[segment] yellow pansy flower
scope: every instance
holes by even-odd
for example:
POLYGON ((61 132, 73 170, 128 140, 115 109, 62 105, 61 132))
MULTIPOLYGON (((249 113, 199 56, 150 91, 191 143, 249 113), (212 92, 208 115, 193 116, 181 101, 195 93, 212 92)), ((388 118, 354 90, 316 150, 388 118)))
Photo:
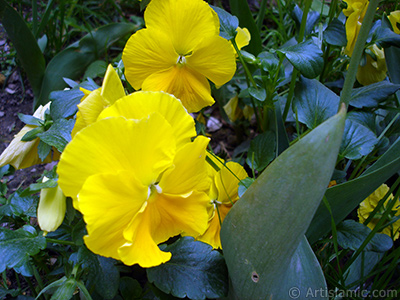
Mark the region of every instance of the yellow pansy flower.
MULTIPOLYGON (((55 187, 42 189, 40 193, 40 197, 37 212, 37 218, 39 226, 45 233, 55 231, 62 223, 65 215, 66 209, 66 198, 63 193, 60 187, 58 185, 55 187)), ((43 182, 49 181, 47 177, 44 177, 43 182)))
POLYGON ((347 44, 345 50, 345 54, 351 56, 353 52, 358 35, 366 12, 369 4, 369 0, 344 0, 347 4, 347 8, 343 10, 344 16, 348 17, 345 25, 346 30, 347 44))
POLYGON ((389 14, 388 18, 391 23, 393 30, 395 33, 400 34, 400 10, 396 10, 398 11, 394 11, 389 14))
MULTIPOLYGON (((52 151, 44 161, 41 160, 38 155, 38 147, 40 140, 39 138, 35 138, 34 140, 25 142, 21 140, 26 133, 37 127, 38 126, 32 125, 25 125, 20 131, 14 138, 9 145, 3 152, 0 157, 0 167, 8 164, 12 165, 16 169, 21 169, 30 167, 37 164, 44 163, 48 163, 59 158, 59 154, 57 150, 52 151)), ((44 116, 46 111, 50 106, 49 102, 46 106, 41 106, 34 112, 33 116, 39 119, 44 120, 44 116)))
POLYGON ((220 232, 222 223, 232 206, 239 198, 238 194, 239 182, 247 177, 247 173, 241 165, 235 162, 227 162, 224 166, 224 160, 210 155, 211 160, 221 169, 217 172, 212 166, 208 165, 208 173, 212 180, 211 186, 209 190, 209 194, 211 201, 208 208, 210 218, 207 231, 201 236, 197 238, 199 240, 209 244, 214 248, 221 248, 220 232))
POLYGON ((230 43, 219 35, 219 21, 214 12, 207 3, 202 0, 152 0, 145 10, 144 16, 146 28, 138 31, 129 39, 123 51, 122 59, 125 67, 125 75, 128 81, 136 90, 141 89, 147 91, 164 91, 174 95, 181 100, 183 104, 189 112, 195 112, 214 103, 207 78, 218 86, 223 85, 232 78, 236 70, 235 55, 230 43))
POLYGON ((82 97, 81 102, 78 106, 78 111, 76 117, 76 121, 73 129, 71 135, 73 137, 82 129, 96 121, 99 115, 104 109, 112 104, 117 100, 125 96, 126 95, 120 79, 117 73, 111 65, 109 65, 105 74, 102 87, 99 88, 93 91, 89 91, 81 88, 85 95, 82 97))
POLYGON ((379 82, 385 79, 387 75, 387 69, 386 62, 383 49, 379 49, 375 44, 369 47, 372 53, 374 53, 376 57, 376 61, 368 54, 366 54, 366 62, 364 66, 359 66, 357 72, 356 77, 359 83, 363 85, 369 85, 374 83, 379 82))
MULTIPOLYGON (((360 205, 358 212, 359 222, 363 224, 370 214, 384 197, 389 191, 389 187, 385 184, 383 184, 363 201, 360 205)), ((400 220, 399 220, 384 229, 384 230, 381 232, 390 236, 395 240, 399 238, 400 232, 400 220)), ((376 215, 370 221, 367 225, 371 230, 374 228, 380 219, 380 212, 378 211, 376 215)), ((392 210, 396 212, 392 217, 400 215, 400 201, 397 200, 392 210)), ((393 197, 392 193, 385 202, 382 208, 382 213, 387 205, 387 204, 393 197)))
POLYGON ((210 183, 207 179, 205 153, 209 140, 200 136, 178 148, 174 130, 168 121, 160 114, 156 112, 141 120, 133 120, 122 117, 109 117, 98 121, 80 131, 66 147, 62 155, 58 168, 59 184, 66 195, 77 199, 79 208, 87 225, 88 234, 84 240, 89 249, 95 253, 120 260, 128 265, 138 264, 143 267, 152 267, 168 261, 172 254, 160 250, 157 245, 182 232, 196 237, 206 231, 208 219, 207 206, 210 200, 207 194, 203 192, 210 183))
POLYGON ((251 37, 249 30, 247 28, 243 28, 239 27, 236 30, 237 34, 235 38, 235 41, 239 49, 240 49, 248 45, 250 41, 251 37))

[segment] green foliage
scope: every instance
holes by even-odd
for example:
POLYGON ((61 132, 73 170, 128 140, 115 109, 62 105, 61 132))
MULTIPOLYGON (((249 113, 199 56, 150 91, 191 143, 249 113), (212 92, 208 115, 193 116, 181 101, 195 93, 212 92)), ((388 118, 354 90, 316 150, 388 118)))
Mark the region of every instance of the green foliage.
POLYGON ((172 257, 170 261, 157 267, 149 268, 147 272, 149 280, 165 293, 170 293, 176 297, 183 298, 186 296, 191 299, 201 300, 207 298, 218 298, 226 295, 228 288, 228 276, 225 263, 222 255, 217 251, 213 251, 211 246, 201 242, 195 241, 190 237, 183 237, 171 245, 165 247, 164 250, 172 253, 172 257))

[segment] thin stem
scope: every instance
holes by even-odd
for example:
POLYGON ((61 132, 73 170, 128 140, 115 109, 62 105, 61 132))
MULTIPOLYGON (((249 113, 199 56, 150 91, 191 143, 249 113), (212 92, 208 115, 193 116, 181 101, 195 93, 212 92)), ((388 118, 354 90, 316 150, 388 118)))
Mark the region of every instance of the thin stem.
POLYGON ((37 37, 37 27, 38 22, 37 17, 37 2, 36 0, 32 0, 32 31, 35 38, 37 37))
POLYGON ((350 62, 348 70, 343 87, 340 99, 340 103, 345 103, 347 107, 351 98, 351 94, 354 83, 356 79, 356 75, 362 56, 364 49, 374 17, 377 8, 380 0, 371 0, 368 7, 367 11, 363 20, 361 28, 357 38, 356 42, 350 62))
POLYGON ((46 241, 49 243, 54 243, 64 245, 68 245, 75 246, 75 243, 71 241, 60 240, 48 238, 46 238, 46 241))
POLYGON ((260 7, 260 9, 257 18, 257 26, 260 32, 262 27, 266 11, 267 1, 268 0, 262 0, 260 7))

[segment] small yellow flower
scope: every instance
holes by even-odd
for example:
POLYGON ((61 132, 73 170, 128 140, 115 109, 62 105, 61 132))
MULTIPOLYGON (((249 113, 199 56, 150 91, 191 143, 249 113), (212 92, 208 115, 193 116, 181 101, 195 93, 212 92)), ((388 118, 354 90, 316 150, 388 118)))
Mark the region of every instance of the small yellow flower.
POLYGON ((369 85, 374 83, 379 82, 385 79, 387 75, 387 68, 383 49, 379 49, 375 44, 368 48, 376 55, 376 61, 368 54, 366 54, 366 64, 363 66, 359 66, 357 72, 356 77, 359 83, 363 85, 369 85))
POLYGON ((353 52, 358 35, 361 28, 362 23, 369 4, 369 0, 344 0, 347 4, 347 8, 343 10, 344 15, 348 17, 345 26, 346 29, 347 45, 345 49, 345 54, 351 56, 353 52))
MULTIPOLYGON (((389 188, 386 184, 382 184, 380 187, 364 200, 360 205, 358 212, 359 222, 363 224, 378 204, 380 200, 382 200, 389 190, 389 188)), ((400 219, 393 224, 385 228, 385 229, 381 232, 390 236, 395 240, 399 238, 400 230, 400 219)), ((392 193, 385 202, 381 210, 377 212, 373 219, 371 219, 367 226, 372 230, 376 225, 380 219, 380 214, 384 212, 388 203, 393 197, 392 193)), ((393 207, 394 215, 392 217, 400 215, 400 202, 398 199, 393 207)))
POLYGON ((400 10, 396 10, 398 11, 394 11, 389 14, 388 18, 391 23, 393 30, 395 33, 400 34, 400 10))
MULTIPOLYGON (((249 30, 247 28, 243 28, 239 27, 236 30, 237 34, 235 38, 235 41, 239 49, 240 49, 248 45, 250 41, 251 37, 249 30)), ((234 50, 235 52, 235 49, 234 50)))
POLYGON ((125 92, 122 84, 118 75, 114 69, 111 65, 109 65, 105 74, 102 87, 92 91, 81 89, 85 94, 81 100, 81 102, 78 106, 79 111, 77 112, 75 125, 72 131, 71 136, 73 137, 82 129, 96 121, 99 115, 104 109, 112 104, 117 100, 125 96, 125 92))
POLYGON ((146 9, 144 16, 146 28, 138 31, 129 39, 123 51, 122 59, 125 66, 125 75, 130 84, 137 90, 141 89, 147 91, 163 91, 174 95, 181 100, 183 104, 189 112, 195 112, 214 103, 207 78, 218 86, 223 85, 233 77, 236 69, 235 55, 230 43, 219 35, 219 21, 214 12, 208 4, 201 0, 152 0, 146 9))
POLYGON ((222 223, 232 206, 239 198, 238 194, 239 182, 247 177, 247 173, 241 165, 235 162, 227 162, 224 166, 224 161, 209 155, 212 160, 220 169, 218 172, 212 166, 208 165, 208 173, 212 181, 211 188, 210 186, 209 194, 211 201, 208 208, 210 218, 207 231, 201 236, 197 238, 199 240, 209 244, 216 249, 221 247, 220 232, 222 223))
MULTIPOLYGON (((63 193, 60 187, 58 185, 55 187, 42 189, 40 193, 40 198, 38 207, 37 212, 37 217, 39 226, 45 233, 55 231, 62 223, 65 215, 66 209, 66 198, 63 193)), ((44 177, 43 182, 49 181, 47 177, 44 177)))
POLYGON ((59 183, 65 194, 73 198, 87 225, 88 234, 84 240, 89 249, 95 253, 120 260, 128 265, 138 264, 143 267, 153 267, 171 259, 171 254, 160 250, 157 245, 183 232, 195 237, 203 234, 207 227, 208 219, 207 207, 210 201, 206 191, 210 184, 207 176, 206 151, 209 139, 199 136, 192 143, 189 137, 195 132, 193 119, 182 118, 181 112, 186 113, 182 105, 176 98, 161 92, 156 93, 143 92, 122 98, 102 113, 98 121, 81 130, 65 148, 58 167, 59 183), (126 117, 114 117, 121 113, 126 117), (152 110, 159 109, 160 113, 152 110), (178 104, 182 110, 177 109, 178 104))
MULTIPOLYGON (((43 162, 39 157, 38 152, 39 138, 35 138, 34 140, 25 142, 21 140, 26 133, 37 127, 33 125, 25 125, 18 134, 16 134, 14 138, 9 145, 3 152, 0 157, 0 167, 8 164, 12 165, 15 169, 21 169, 30 167, 37 164, 44 163, 48 163, 59 158, 59 153, 55 151, 47 156, 43 162)), ((44 115, 46 110, 51 106, 49 102, 45 107, 41 106, 34 112, 33 116, 39 119, 44 120, 44 115)))

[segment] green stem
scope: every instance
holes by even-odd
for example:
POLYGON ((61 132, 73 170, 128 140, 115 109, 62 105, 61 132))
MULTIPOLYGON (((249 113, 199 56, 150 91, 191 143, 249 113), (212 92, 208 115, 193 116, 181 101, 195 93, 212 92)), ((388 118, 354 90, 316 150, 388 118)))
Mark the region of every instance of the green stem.
POLYGON ((35 38, 37 38, 37 22, 38 24, 37 15, 37 2, 36 0, 32 0, 32 31, 35 38))
POLYGON ((54 243, 64 245, 68 245, 75 246, 75 243, 71 241, 58 240, 56 239, 46 238, 46 241, 49 243, 54 243))
POLYGON ((332 0, 332 2, 331 2, 329 11, 328 16, 329 20, 328 23, 329 25, 332 21, 332 20, 336 14, 338 2, 338 0, 332 0))
MULTIPOLYGON (((293 68, 293 69, 290 86, 289 89, 289 93, 287 99, 282 117, 282 118, 285 123, 289 109, 291 105, 294 93, 297 77, 299 73, 298 69, 293 68)), ((299 44, 303 41, 304 37, 307 19, 308 13, 311 7, 312 1, 313 0, 306 0, 305 5, 303 12, 302 19, 298 36, 297 40, 299 44)))
MULTIPOLYGON (((33 274, 37 282, 38 286, 41 289, 39 290, 43 290, 44 289, 44 285, 39 273, 38 272, 36 266, 33 264, 31 264, 31 266, 33 270, 33 274)), ((43 294, 43 296, 46 300, 48 299, 48 295, 43 294)))
POLYGON ((340 103, 344 103, 348 105, 351 98, 351 94, 354 83, 356 79, 356 75, 362 56, 366 42, 374 17, 377 8, 380 0, 371 0, 368 7, 367 11, 363 20, 361 28, 357 38, 356 42, 350 62, 340 99, 340 103))
POLYGON ((257 18, 257 26, 260 32, 262 27, 266 11, 267 1, 268 0, 262 0, 259 11, 257 18))

